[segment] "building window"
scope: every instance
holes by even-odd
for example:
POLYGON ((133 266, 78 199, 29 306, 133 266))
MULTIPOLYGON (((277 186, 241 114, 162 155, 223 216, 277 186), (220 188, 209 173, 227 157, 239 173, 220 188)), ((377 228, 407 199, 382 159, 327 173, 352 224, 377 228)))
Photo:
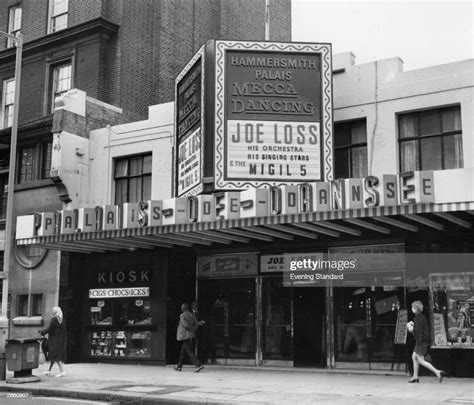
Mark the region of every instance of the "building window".
POLYGON ((20 164, 19 171, 20 169, 19 179, 19 183, 25 183, 31 181, 35 179, 34 167, 35 153, 35 146, 27 146, 20 149, 20 164))
POLYGON ((43 261, 49 251, 46 249, 33 246, 15 245, 14 251, 17 262, 23 267, 27 269, 32 269, 38 266, 43 261))
POLYGON ((114 174, 115 186, 115 204, 120 204, 128 202, 136 202, 145 201, 151 199, 151 177, 152 155, 148 154, 117 159, 115 162, 115 170, 114 174))
MULTIPOLYGON (((11 36, 16 36, 19 31, 21 30, 22 10, 19 6, 14 6, 9 8, 8 34, 13 35, 11 36)), ((15 45, 15 41, 9 38, 7 40, 7 48, 13 47, 15 45)))
POLYGON ((8 176, 8 172, 4 173, 0 173, 0 220, 2 220, 6 219, 6 212, 7 198, 8 176))
POLYGON ((52 69, 52 87, 51 92, 52 96, 51 103, 51 111, 54 111, 55 104, 55 100, 63 95, 72 88, 72 66, 71 61, 67 63, 53 66, 52 69))
POLYGON ((399 136, 400 168, 401 172, 417 170, 435 170, 454 169, 463 167, 462 146, 462 133, 460 107, 453 107, 436 109, 399 115, 399 136))
POLYGON ((7 128, 12 126, 14 110, 15 83, 15 78, 4 80, 3 84, 2 111, 2 117, 3 119, 2 128, 7 128))
POLYGON ((46 179, 50 177, 52 146, 52 142, 44 142, 25 146, 19 148, 18 182, 21 183, 25 183, 41 179, 46 179))
POLYGON ((30 295, 27 294, 23 295, 18 295, 17 316, 42 316, 42 294, 32 294, 30 295))
POLYGON ((28 295, 18 295, 17 310, 17 316, 28 316, 28 295))
POLYGON ((0 220, 4 220, 6 217, 7 189, 8 185, 9 165, 9 149, 5 149, 0 152, 0 220))
POLYGON ((367 176, 368 171, 367 166, 367 140, 366 121, 364 120, 351 121, 335 124, 335 133, 334 137, 335 147, 335 178, 361 178, 367 176))
POLYGON ((67 28, 68 16, 68 0, 50 0, 50 18, 49 33, 53 33, 63 29, 67 28))
POLYGON ((50 177, 51 166, 52 156, 52 142, 49 142, 42 144, 41 151, 41 174, 40 178, 45 179, 50 177))

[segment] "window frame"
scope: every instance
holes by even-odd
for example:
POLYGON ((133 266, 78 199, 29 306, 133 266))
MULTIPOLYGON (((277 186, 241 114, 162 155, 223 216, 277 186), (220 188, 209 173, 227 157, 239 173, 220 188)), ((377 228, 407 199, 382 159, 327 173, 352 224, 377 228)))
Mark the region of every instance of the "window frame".
POLYGON ((114 192, 114 204, 122 204, 128 202, 136 202, 143 201, 144 192, 143 181, 146 177, 150 177, 150 188, 149 192, 151 197, 152 164, 153 156, 152 151, 132 155, 115 157, 113 161, 113 170, 114 192), (130 201, 130 179, 141 178, 141 198, 137 201, 130 201), (125 199, 127 201, 116 202, 118 201, 117 194, 117 182, 121 180, 127 180, 127 195, 125 199), (130 161, 135 158, 142 158, 142 164, 141 173, 137 175, 130 175, 130 161), (117 167, 118 163, 126 160, 128 161, 127 168, 127 175, 121 176, 117 176, 117 167), (152 159, 151 164, 150 171, 145 173, 143 171, 143 162, 144 158, 149 156, 152 159))
MULTIPOLYGON (((18 5, 15 5, 8 8, 8 26, 7 33, 15 37, 19 31, 20 33, 22 26, 22 7, 18 5), (16 13, 20 14, 18 19, 19 21, 19 27, 14 26, 17 19, 16 13)), ((10 48, 15 46, 15 42, 12 38, 7 38, 6 47, 10 48)))
POLYGON ((6 212, 7 200, 8 178, 8 170, 0 170, 0 221, 2 221, 6 220, 6 212))
POLYGON ((23 317, 42 316, 43 312, 43 294, 38 294, 30 293, 28 294, 20 294, 16 296, 17 306, 16 311, 17 317, 23 317), (26 313, 22 310, 25 304, 25 302, 20 302, 26 299, 26 308, 26 313), (34 306, 35 299, 39 300, 39 305, 34 306), (34 311, 35 307, 39 307, 39 311, 34 311))
POLYGON ((73 88, 73 68, 72 59, 73 58, 50 64, 49 67, 50 72, 49 73, 49 107, 48 109, 50 113, 54 112, 55 105, 55 101, 58 96, 64 94, 69 90, 73 88), (58 76, 61 68, 67 67, 67 65, 70 69, 69 80, 69 88, 65 90, 59 91, 57 90, 58 80, 58 76))
MULTIPOLYGON (((7 118, 6 109, 8 107, 12 107, 12 111, 14 110, 15 106, 14 102, 15 100, 15 77, 10 77, 12 78, 5 79, 3 80, 2 97, 2 102, 1 121, 1 125, 2 129, 8 128, 12 126, 11 124, 7 126, 8 122, 7 118), (9 83, 13 83, 13 102, 8 104, 7 103, 7 88, 9 83)), ((12 115, 12 120, 13 118, 13 113, 12 115)))
POLYGON ((409 171, 402 166, 404 160, 402 157, 402 146, 404 142, 416 142, 416 151, 418 154, 418 165, 413 170, 417 171, 428 170, 449 170, 445 168, 446 164, 445 141, 446 137, 459 135, 461 139, 461 144, 460 163, 458 168, 463 168, 464 164, 463 154, 462 131, 462 124, 461 105, 450 105, 452 106, 438 107, 402 113, 397 114, 398 136, 398 154, 399 172, 409 171), (441 168, 433 169, 427 169, 422 167, 422 142, 419 140, 426 139, 434 139, 439 137, 441 140, 441 168), (420 123, 422 115, 429 112, 438 114, 439 133, 421 134, 421 125, 420 123), (459 110, 460 130, 455 130, 443 131, 443 112, 451 110, 459 110), (415 116, 415 129, 416 133, 414 136, 402 137, 402 130, 401 119, 407 116, 415 116))
POLYGON ((64 0, 66 4, 65 9, 65 11, 59 13, 55 13, 54 7, 55 5, 55 0, 49 0, 48 13, 48 34, 51 34, 62 30, 68 28, 69 0, 64 0), (64 27, 60 28, 59 29, 55 28, 55 23, 57 19, 62 16, 66 16, 66 24, 64 27))
MULTIPOLYGON (((348 152, 349 161, 347 163, 349 171, 348 176, 343 178, 354 178, 353 167, 353 150, 357 148, 364 147, 366 148, 366 156, 368 160, 368 156, 367 154, 368 150, 367 135, 367 117, 357 118, 357 119, 335 122, 334 125, 334 137, 336 137, 336 126, 343 125, 349 125, 349 144, 342 146, 336 146, 336 141, 334 138, 334 173, 336 173, 336 166, 338 163, 336 160, 336 151, 347 150, 348 152), (365 124, 365 142, 352 143, 352 126, 357 123, 361 123, 365 124)), ((366 173, 363 177, 367 176, 368 173, 366 173)), ((368 169, 368 161, 366 166, 368 169)))
POLYGON ((27 184, 39 180, 49 179, 51 175, 45 176, 45 171, 47 168, 47 163, 49 163, 49 173, 51 169, 51 155, 46 159, 44 151, 49 149, 52 154, 52 140, 44 139, 46 140, 39 141, 35 143, 29 143, 21 145, 18 148, 16 175, 16 184, 27 184), (28 148, 33 149, 31 178, 22 179, 23 171, 22 172, 23 165, 22 154, 23 150, 28 148))
POLYGON ((48 56, 46 60, 46 67, 44 75, 44 82, 45 84, 43 94, 43 115, 53 114, 54 110, 54 100, 53 96, 54 86, 54 69, 60 66, 70 64, 71 66, 71 81, 70 88, 73 89, 75 84, 74 76, 75 74, 75 50, 70 48, 61 51, 57 54, 53 56, 48 56))

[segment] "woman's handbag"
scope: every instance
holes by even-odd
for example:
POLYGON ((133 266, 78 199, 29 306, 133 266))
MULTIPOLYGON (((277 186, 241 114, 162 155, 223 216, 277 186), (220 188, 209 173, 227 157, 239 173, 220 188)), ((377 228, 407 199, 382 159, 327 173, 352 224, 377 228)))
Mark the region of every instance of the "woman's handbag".
POLYGON ((49 344, 48 339, 45 337, 43 337, 39 340, 41 341, 40 345, 41 347, 41 351, 42 351, 44 356, 45 362, 48 360, 49 344))
POLYGON ((427 353, 424 357, 425 361, 429 363, 432 363, 432 361, 431 357, 429 353, 427 353))

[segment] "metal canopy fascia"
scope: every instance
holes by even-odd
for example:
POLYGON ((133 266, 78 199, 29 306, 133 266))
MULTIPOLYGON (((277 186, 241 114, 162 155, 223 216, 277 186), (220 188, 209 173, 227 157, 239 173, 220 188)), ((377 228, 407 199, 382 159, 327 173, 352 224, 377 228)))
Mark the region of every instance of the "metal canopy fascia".
POLYGON ((358 236, 368 230, 387 234, 396 229, 403 229, 417 233, 422 225, 440 230, 444 229, 444 224, 454 224, 466 229, 471 226, 470 217, 462 218, 455 214, 474 212, 474 202, 464 202, 462 203, 428 204, 418 204, 320 212, 261 217, 245 218, 207 222, 170 225, 57 235, 43 236, 16 240, 17 245, 44 247, 48 249, 85 253, 99 253, 107 251, 165 248, 171 248, 177 246, 218 245, 227 245, 231 243, 248 243, 253 240, 270 240, 274 239, 293 240, 298 237, 316 240, 319 236, 338 238, 342 232, 358 236), (343 224, 334 222, 341 220, 343 224))

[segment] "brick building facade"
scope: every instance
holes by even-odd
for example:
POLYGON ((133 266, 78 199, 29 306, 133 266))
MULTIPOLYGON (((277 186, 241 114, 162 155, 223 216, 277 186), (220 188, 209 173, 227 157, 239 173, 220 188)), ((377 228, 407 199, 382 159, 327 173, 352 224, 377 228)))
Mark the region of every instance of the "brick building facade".
MULTIPOLYGON (((15 216, 42 210, 66 209, 78 204, 82 196, 64 187, 63 180, 69 173, 52 173, 51 151, 55 146, 54 139, 63 134, 75 134, 78 148, 75 154, 78 164, 70 169, 77 174, 84 168, 80 145, 93 129, 146 118, 149 105, 172 101, 174 97, 174 79, 195 51, 208 39, 223 38, 263 40, 265 31, 265 1, 175 0, 158 1, 152 0, 37 0, 3 0, 0 4, 0 31, 14 34, 20 30, 24 36, 19 117, 18 146, 15 194, 15 216), (62 97, 71 88, 87 93, 87 104, 83 115, 68 114, 61 110, 62 97)), ((10 331, 11 336, 28 336, 35 331, 42 318, 57 301, 60 268, 67 265, 67 255, 43 252, 34 250, 13 253, 27 260, 13 260, 10 275, 11 319, 17 318, 10 331), (42 259, 43 263, 33 272, 25 271, 25 263, 42 259), (31 319, 38 314, 39 319, 31 319)), ((0 95, 1 99, 0 124, 0 242, 4 237, 4 223, 6 203, 5 186, 8 182, 12 105, 15 73, 15 47, 12 42, 0 37, 0 95)), ((291 0, 271 0, 271 40, 290 41, 291 0)))
MULTIPOLYGON (((50 107, 47 98, 49 84, 47 66, 66 59, 72 62, 72 87, 85 91, 89 96, 122 108, 127 120, 146 119, 148 105, 172 101, 174 78, 202 43, 212 38, 262 40, 265 32, 265 0, 222 2, 218 0, 194 1, 167 1, 141 0, 132 2, 121 0, 85 0, 69 2, 67 10, 67 27, 56 32, 48 34, 51 25, 47 0, 17 2, 9 0, 0 9, 0 31, 9 32, 11 8, 21 7, 21 30, 25 40, 20 119, 24 121, 43 116, 50 107)), ((270 40, 290 41, 290 0, 271 0, 270 40)), ((0 40, 0 82, 14 76, 14 48, 7 49, 7 40, 0 40)))

